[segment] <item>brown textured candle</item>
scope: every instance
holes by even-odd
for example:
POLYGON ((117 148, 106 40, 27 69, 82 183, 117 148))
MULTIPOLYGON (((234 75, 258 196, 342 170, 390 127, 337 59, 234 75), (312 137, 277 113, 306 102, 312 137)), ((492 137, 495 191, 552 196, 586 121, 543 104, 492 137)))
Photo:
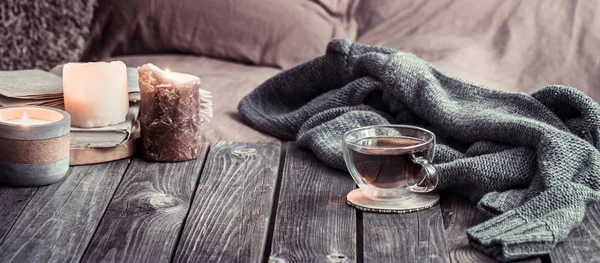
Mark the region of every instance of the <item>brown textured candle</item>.
POLYGON ((197 158, 201 139, 200 127, 202 122, 202 116, 200 116, 200 109, 201 105, 199 89, 201 84, 200 78, 191 75, 164 71, 151 64, 146 64, 138 69, 141 96, 140 109, 140 116, 143 150, 144 156, 147 160, 168 162, 183 161, 197 158))

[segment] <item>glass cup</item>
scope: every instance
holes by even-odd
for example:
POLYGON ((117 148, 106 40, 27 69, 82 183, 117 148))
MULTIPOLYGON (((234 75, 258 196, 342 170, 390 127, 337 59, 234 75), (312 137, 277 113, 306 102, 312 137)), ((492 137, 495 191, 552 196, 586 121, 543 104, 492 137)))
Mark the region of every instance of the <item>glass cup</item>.
MULTIPOLYGON (((412 208, 425 198, 430 200, 431 195, 423 194, 433 191, 439 183, 436 168, 431 164, 435 151, 435 134, 425 129, 407 125, 377 125, 358 128, 346 132, 343 137, 343 150, 346 165, 352 177, 365 197, 378 201, 392 201, 405 200, 412 208)), ((408 206, 397 203, 398 209, 408 206)))

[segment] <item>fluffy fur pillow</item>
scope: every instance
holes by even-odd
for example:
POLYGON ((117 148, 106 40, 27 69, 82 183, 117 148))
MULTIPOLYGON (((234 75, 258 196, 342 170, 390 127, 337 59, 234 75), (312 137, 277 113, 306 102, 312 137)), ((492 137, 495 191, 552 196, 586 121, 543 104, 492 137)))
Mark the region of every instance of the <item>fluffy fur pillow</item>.
POLYGON ((96 0, 1 0, 0 5, 0 70, 10 70, 38 68, 47 70, 60 63, 79 60, 84 48, 86 36, 88 35, 93 16, 96 0))

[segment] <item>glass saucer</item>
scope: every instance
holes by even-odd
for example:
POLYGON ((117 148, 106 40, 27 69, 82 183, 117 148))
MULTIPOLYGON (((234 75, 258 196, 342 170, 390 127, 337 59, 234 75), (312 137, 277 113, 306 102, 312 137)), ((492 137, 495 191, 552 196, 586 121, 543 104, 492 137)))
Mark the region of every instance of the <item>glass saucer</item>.
POLYGON ((437 192, 419 193, 408 192, 400 197, 392 199, 373 199, 363 193, 362 189, 358 188, 347 194, 346 203, 351 206, 366 212, 389 213, 405 213, 414 212, 430 208, 437 204, 439 201, 439 195, 437 192))

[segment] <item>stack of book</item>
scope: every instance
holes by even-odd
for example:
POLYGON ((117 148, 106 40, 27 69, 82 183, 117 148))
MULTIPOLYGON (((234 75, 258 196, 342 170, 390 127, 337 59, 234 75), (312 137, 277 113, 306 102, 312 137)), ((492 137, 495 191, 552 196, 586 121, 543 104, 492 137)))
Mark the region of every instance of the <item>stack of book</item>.
MULTIPOLYGON (((58 66, 49 72, 38 70, 0 71, 0 77, 3 81, 0 84, 0 106, 46 106, 64 109, 62 89, 62 67, 58 66)), ((94 128, 82 128, 72 127, 70 137, 71 148, 108 148, 120 146, 137 134, 139 109, 138 101, 140 100, 140 95, 137 70, 136 68, 127 68, 129 97, 130 101, 130 109, 125 122, 116 125, 94 128)))
POLYGON ((107 148, 119 146, 129 140, 139 127, 136 123, 139 115, 139 106, 137 102, 130 102, 130 109, 125 122, 116 125, 94 128, 84 128, 72 127, 70 140, 71 148, 107 148))
POLYGON ((13 106, 32 105, 56 107, 63 105, 62 86, 62 78, 51 73, 39 70, 22 70, 18 71, 0 71, 0 79, 3 79, 0 83, 0 106, 13 106))

